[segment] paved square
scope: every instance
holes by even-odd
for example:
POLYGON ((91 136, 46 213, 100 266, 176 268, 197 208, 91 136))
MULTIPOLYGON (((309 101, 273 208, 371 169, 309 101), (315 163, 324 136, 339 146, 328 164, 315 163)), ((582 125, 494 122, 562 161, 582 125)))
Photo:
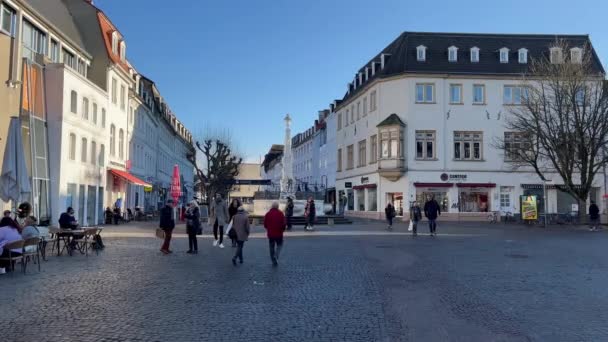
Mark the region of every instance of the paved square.
POLYGON ((528 229, 513 227, 445 223, 439 226, 440 237, 434 238, 424 235, 415 239, 406 234, 404 226, 387 233, 380 224, 365 224, 321 229, 314 233, 296 232, 287 237, 279 268, 272 268, 267 245, 260 227, 244 248, 245 264, 234 268, 230 261, 232 248, 212 248, 209 236, 199 239, 200 255, 186 255, 187 239, 180 235, 174 240, 174 255, 164 256, 158 251, 159 243, 150 227, 123 226, 107 230, 106 249, 98 256, 50 257, 41 274, 32 266, 28 274, 0 275, 0 331, 4 341, 388 341, 608 341, 608 263, 607 258, 608 234, 580 231, 528 229))

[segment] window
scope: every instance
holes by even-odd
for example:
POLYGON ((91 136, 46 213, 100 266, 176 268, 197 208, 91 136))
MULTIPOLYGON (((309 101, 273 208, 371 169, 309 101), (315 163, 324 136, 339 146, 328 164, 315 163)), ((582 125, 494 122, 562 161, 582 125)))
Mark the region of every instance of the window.
POLYGON ((550 62, 554 64, 558 64, 563 62, 562 49, 559 47, 552 47, 550 50, 550 62))
POLYGON ((105 145, 103 144, 100 145, 99 160, 99 166, 105 166, 105 145))
POLYGON ((458 84, 451 84, 450 87, 450 103, 453 104, 462 104, 462 85, 458 84))
POLYGON ((46 55, 47 43, 47 37, 45 33, 34 26, 28 21, 24 19, 23 24, 22 35, 22 41, 24 49, 23 52, 23 56, 33 60, 36 54, 46 55))
POLYGON ((64 49, 62 49, 63 61, 64 64, 69 67, 73 69, 73 70, 77 70, 77 61, 74 55, 68 51, 64 49))
POLYGON ((434 101, 434 84, 416 84, 416 102, 419 103, 433 103, 434 101))
POLYGON ((473 63, 478 63, 479 61, 479 48, 475 47, 474 47, 470 49, 470 61, 473 63))
POLYGON ((521 153, 525 143, 523 134, 519 132, 504 132, 504 157, 506 161, 511 161, 518 160, 519 153, 521 153))
POLYGON ((0 11, 0 29, 5 32, 14 37, 15 33, 16 23, 16 11, 14 10, 6 4, 1 4, 0 11))
POLYGON ((97 155, 97 149, 96 142, 92 141, 91 144, 91 154, 90 158, 91 164, 95 165, 97 161, 95 160, 98 158, 97 155))
POLYGON ((575 94, 575 102, 576 102, 578 106, 583 106, 585 103, 586 96, 585 95, 585 90, 583 89, 578 89, 575 94))
POLYGON ((102 113, 101 116, 101 124, 102 128, 105 128, 106 126, 106 112, 105 108, 102 108, 101 113, 102 113))
POLYGON ((83 162, 87 162, 87 140, 86 138, 82 138, 81 143, 81 161, 83 162))
POLYGON ((83 96, 82 109, 82 115, 83 119, 88 120, 89 118, 89 102, 88 98, 84 97, 83 96))
POLYGON ((374 135, 370 137, 370 147, 371 151, 370 156, 370 163, 376 163, 377 161, 378 144, 377 141, 377 135, 374 135))
POLYGON ((110 128, 110 154, 111 156, 115 156, 115 147, 116 133, 116 129, 113 123, 110 128))
POLYGON ((518 50, 518 62, 521 64, 526 64, 528 59, 528 50, 524 48, 522 48, 518 50))
POLYGON ((484 104, 485 102, 485 85, 475 84, 473 86, 473 103, 476 104, 484 104))
POLYGON ((511 203, 510 199, 511 199, 510 193, 500 193, 500 207, 503 208, 511 208, 511 203))
POLYGON ((370 112, 372 112, 376 110, 377 108, 377 104, 376 93, 377 95, 376 91, 372 91, 370 95, 370 112))
POLYGON ((363 140, 358 143, 358 167, 362 167, 366 166, 367 162, 366 159, 366 153, 367 153, 366 149, 367 141, 363 140))
POLYGON ((416 159, 423 160, 431 160, 435 159, 436 153, 435 149, 436 143, 436 131, 416 131, 416 159))
POLYGON ((580 48, 572 48, 570 51, 570 55, 571 63, 580 64, 582 63, 582 49, 580 48))
POLYGON ((72 133, 69 136, 69 159, 71 160, 75 160, 76 146, 76 135, 72 133))
POLYGON ((342 128, 342 113, 338 113, 337 118, 337 130, 341 130, 342 128))
POLYGON ((377 211, 377 189, 375 188, 369 188, 368 190, 367 188, 368 194, 367 193, 368 201, 368 205, 367 210, 372 212, 377 211))
POLYGON ((117 104, 117 80, 114 78, 112 78, 111 91, 112 102, 113 104, 117 104))
POLYGON ((349 126, 349 121, 350 111, 348 108, 346 111, 345 122, 345 126, 349 126))
POLYGON ((381 133, 381 158, 385 159, 390 158, 395 159, 403 157, 403 152, 401 147, 403 144, 398 131, 386 131, 381 133))
POLYGON ((482 154, 483 132, 470 132, 454 131, 454 160, 482 160, 482 154))
POLYGON ((357 189, 359 190, 355 190, 357 201, 357 207, 359 211, 365 211, 365 189, 357 189))
POLYGON ((77 60, 78 63, 77 68, 78 73, 84 76, 86 76, 87 65, 85 61, 79 58, 77 60))
POLYGON ((366 116, 368 111, 367 102, 367 96, 363 98, 363 114, 364 118, 366 116))
POLYGON ((118 145, 119 153, 119 157, 120 159, 124 159, 124 133, 123 129, 120 129, 119 132, 119 138, 118 142, 119 146, 118 145))
POLYGON ((123 61, 127 60, 126 59, 126 43, 123 41, 121 41, 120 44, 120 59, 123 61))
POLYGON ((500 63, 508 63, 509 61, 509 49, 507 48, 501 48, 499 51, 500 59, 500 63))
POLYGON ((355 108, 354 103, 351 107, 351 111, 350 122, 351 124, 354 123, 355 119, 355 108))
POLYGON ((72 113, 77 114, 77 104, 78 98, 77 100, 77 95, 76 91, 72 90, 71 93, 70 110, 72 113))
POLYGON ((503 103, 507 105, 522 105, 522 99, 525 100, 528 95, 528 88, 521 86, 505 86, 503 96, 503 103))
POLYGON ((56 41, 52 39, 51 39, 50 58, 53 62, 58 63, 60 62, 60 56, 59 43, 56 41))
POLYGON ((426 47, 422 45, 421 45, 417 47, 417 61, 421 62, 426 60, 426 47))
POLYGON ((126 91, 125 86, 121 84, 120 91, 120 107, 123 112, 126 108, 126 91))
POLYGON ((118 35, 116 31, 115 31, 113 32, 112 33, 112 51, 114 54, 118 54, 118 35))
POLYGON ((360 118, 360 107, 361 103, 359 102, 357 102, 356 108, 356 112, 357 120, 361 119, 360 118))
POLYGON ((451 62, 457 62, 457 52, 458 48, 454 46, 452 46, 448 48, 448 61, 451 62))
POLYGON ((92 107, 93 109, 93 117, 92 115, 93 124, 97 125, 97 115, 98 107, 96 103, 93 103, 92 107))
POLYGON ((347 170, 353 169, 354 167, 354 147, 353 145, 349 145, 347 148, 347 170))

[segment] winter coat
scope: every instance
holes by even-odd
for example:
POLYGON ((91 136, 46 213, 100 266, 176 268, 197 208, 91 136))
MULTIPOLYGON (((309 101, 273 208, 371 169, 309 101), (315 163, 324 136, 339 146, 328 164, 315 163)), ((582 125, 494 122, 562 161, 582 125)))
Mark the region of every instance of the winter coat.
POLYGON ((412 221, 417 222, 421 220, 422 218, 422 214, 421 210, 419 206, 413 206, 410 212, 410 217, 412 221))
POLYGON ((294 212, 294 205, 291 201, 287 203, 285 210, 285 216, 290 217, 292 217, 294 212))
POLYGON ((387 206, 385 209, 385 215, 387 219, 392 218, 396 216, 396 212, 394 206, 390 205, 392 206, 387 206))
POLYGON ((425 203, 424 210, 425 217, 426 217, 430 220, 435 220, 440 215, 441 215, 440 207, 437 201, 433 199, 425 203))
POLYGON ((159 227, 164 230, 173 230, 175 227, 175 221, 173 217, 173 209, 171 206, 167 205, 161 209, 160 214, 160 220, 159 227))
POLYGON ((211 217, 210 224, 214 224, 217 219, 219 226, 226 226, 229 221, 229 215, 227 206, 223 199, 217 199, 212 202, 211 209, 211 217))
POLYGON ((307 203, 305 211, 305 216, 314 218, 316 214, 316 210, 315 206, 314 201, 307 203))
POLYGON ((595 220, 599 219, 599 211, 600 213, 599 207, 595 204, 591 204, 589 208, 589 215, 590 219, 595 220))
POLYGON ((234 207, 232 204, 228 207, 229 219, 228 221, 231 221, 233 217, 237 214, 238 210, 238 207, 234 207))
POLYGON ((201 224, 200 219, 200 211, 197 205, 191 209, 188 209, 185 216, 187 220, 186 224, 186 228, 187 234, 195 234, 197 233, 199 229, 201 224))
POLYGON ((247 241, 250 231, 249 216, 243 211, 236 213, 233 219, 232 229, 235 231, 238 241, 247 241))
POLYGON ((264 220, 264 226, 267 231, 267 238, 283 238, 283 233, 286 227, 286 220, 284 215, 279 209, 273 208, 266 213, 264 220))

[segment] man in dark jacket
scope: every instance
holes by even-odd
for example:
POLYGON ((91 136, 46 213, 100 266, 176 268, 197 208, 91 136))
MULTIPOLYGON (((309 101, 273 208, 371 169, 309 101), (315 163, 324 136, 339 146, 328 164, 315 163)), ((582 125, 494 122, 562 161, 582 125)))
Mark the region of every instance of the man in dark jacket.
POLYGON ((166 204, 161 210, 160 215, 160 222, 159 226, 164 232, 164 241, 161 247, 160 251, 165 254, 173 253, 169 250, 172 234, 172 232, 175 227, 175 221, 173 217, 173 200, 169 199, 166 204))
POLYGON ((598 229, 600 216, 599 213, 600 212, 599 208, 595 202, 591 200, 591 204, 589 207, 590 228, 591 231, 594 231, 598 229))
POLYGON ((429 228, 431 236, 436 236, 436 220, 441 214, 440 207, 437 201, 431 196, 430 200, 425 203, 424 209, 424 213, 429 222, 429 228))
POLYGON ((410 211, 410 218, 412 222, 412 232, 413 236, 417 236, 417 228, 418 222, 422 219, 422 215, 420 206, 419 206, 418 202, 414 202, 414 203, 410 211))
POLYGON ((279 210, 279 202, 273 202, 272 207, 264 217, 264 226, 267 231, 267 236, 269 241, 270 255, 273 265, 277 267, 280 253, 283 243, 283 233, 286 227, 286 222, 284 214, 279 210), (275 250, 275 244, 276 246, 276 253, 275 250))

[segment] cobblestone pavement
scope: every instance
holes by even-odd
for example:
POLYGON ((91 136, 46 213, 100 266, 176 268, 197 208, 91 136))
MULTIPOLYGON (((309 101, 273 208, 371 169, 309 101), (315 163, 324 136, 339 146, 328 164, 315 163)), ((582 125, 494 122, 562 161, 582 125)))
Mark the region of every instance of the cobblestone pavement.
POLYGON ((244 246, 245 263, 235 268, 230 261, 232 248, 212 248, 209 235, 199 239, 200 255, 184 254, 188 240, 180 236, 174 240, 172 256, 162 256, 151 226, 124 226, 107 230, 106 250, 96 256, 50 257, 39 274, 33 266, 27 274, 0 275, 0 341, 403 341, 608 341, 608 260, 608 233, 561 230, 524 229, 520 227, 442 224, 436 239, 425 235, 413 238, 405 234, 405 226, 398 226, 394 232, 386 232, 381 224, 367 224, 319 229, 319 233, 294 234, 287 238, 280 266, 273 269, 268 256, 267 243, 260 231, 244 246), (139 237, 125 237, 136 231, 139 237))

